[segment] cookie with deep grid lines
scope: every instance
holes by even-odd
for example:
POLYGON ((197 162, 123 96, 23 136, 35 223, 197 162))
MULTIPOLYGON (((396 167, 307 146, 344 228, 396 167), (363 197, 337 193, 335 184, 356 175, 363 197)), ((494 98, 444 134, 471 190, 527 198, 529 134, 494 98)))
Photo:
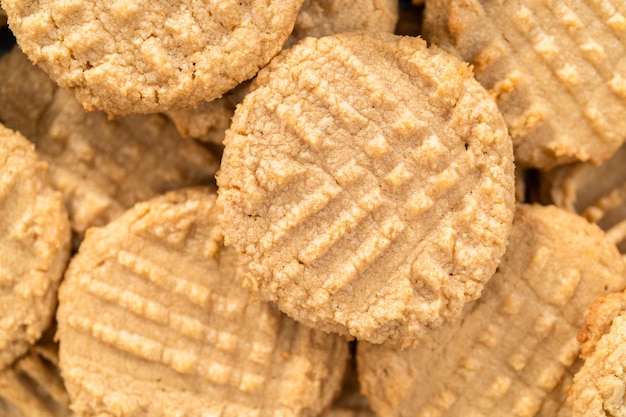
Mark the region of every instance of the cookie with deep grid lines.
POLYGON ((143 201, 167 191, 186 186, 212 183, 219 161, 198 143, 180 136, 171 122, 161 115, 133 115, 108 120, 106 114, 99 112, 86 113, 70 92, 57 87, 44 72, 31 64, 17 47, 0 60, 0 78, 8 82, 0 84, 0 120, 8 126, 21 132, 36 145, 41 157, 49 162, 53 183, 63 193, 69 212, 76 248, 87 228, 106 224, 138 201, 143 201))
POLYGON ((29 349, 49 325, 53 317, 57 298, 57 289, 66 266, 70 250, 70 227, 66 210, 61 193, 53 188, 48 164, 36 154, 35 147, 20 134, 0 125, 0 371, 29 349))
POLYGON ((541 2, 529 0, 486 1, 481 0, 427 0, 423 25, 424 35, 428 41, 454 52, 473 65, 477 79, 494 95, 506 121, 514 143, 517 160, 532 167, 545 168, 578 160, 599 163, 612 155, 624 141, 626 129, 626 60, 626 2, 610 0, 577 0, 541 2))
POLYGON ((572 386, 569 391, 568 403, 572 406, 572 417, 587 416, 626 416, 626 408, 624 393, 626 386, 626 375, 624 375, 624 364, 626 360, 626 295, 622 293, 614 293, 597 299, 590 308, 585 320, 585 325, 578 336, 582 346, 581 357, 585 360, 582 368, 575 374, 572 386))
POLYGON ((429 49, 422 39, 381 33, 355 33, 305 40, 282 53, 257 75, 255 88, 238 108, 225 140, 225 150, 218 178, 219 202, 224 208, 225 243, 239 250, 248 287, 259 288, 262 298, 275 301, 283 312, 308 325, 378 343, 385 341, 406 345, 415 344, 428 330, 458 316, 464 303, 478 297, 485 281, 491 277, 503 252, 514 212, 514 182, 511 141, 493 100, 473 78, 470 68, 439 48, 429 49))
POLYGON ((111 115, 154 112, 191 107, 216 98, 252 76, 279 52, 292 30, 302 0, 288 0, 269 2, 260 0, 205 2, 190 0, 166 1, 119 1, 3 0, 10 26, 20 46, 33 62, 37 63, 62 87, 73 90, 86 110, 102 110, 111 115))
POLYGON ((60 365, 74 412, 81 417, 107 415, 141 417, 218 415, 227 416, 314 416, 327 407, 340 386, 348 355, 347 343, 343 338, 306 328, 281 313, 273 305, 256 300, 251 293, 243 288, 237 274, 237 252, 231 248, 225 248, 214 204, 215 194, 207 189, 184 189, 136 205, 104 228, 90 229, 77 254, 71 262, 59 293, 58 332, 60 343, 60 365))
POLYGON ((0 372, 0 414, 4 417, 72 417, 73 413, 69 410, 69 398, 64 386, 58 366, 58 345, 52 341, 55 328, 46 330, 44 338, 31 348, 30 352, 18 360, 8 368, 0 372))
POLYGON ((607 232, 607 239, 617 245, 620 252, 626 253, 626 146, 622 146, 612 157, 599 166, 588 163, 579 163, 556 168, 545 174, 542 179, 543 194, 554 204, 567 210, 581 214, 590 221, 596 223, 607 232))
POLYGON ((465 307, 461 320, 445 325, 428 335, 416 348, 399 351, 387 345, 358 344, 357 359, 360 383, 375 412, 382 417, 411 415, 420 416, 548 416, 560 408, 558 398, 564 403, 566 393, 563 381, 568 379, 580 351, 577 335, 583 323, 585 312, 595 297, 625 288, 624 265, 615 246, 605 240, 602 230, 579 216, 553 206, 519 206, 511 232, 508 247, 497 272, 487 284, 480 298, 465 307))

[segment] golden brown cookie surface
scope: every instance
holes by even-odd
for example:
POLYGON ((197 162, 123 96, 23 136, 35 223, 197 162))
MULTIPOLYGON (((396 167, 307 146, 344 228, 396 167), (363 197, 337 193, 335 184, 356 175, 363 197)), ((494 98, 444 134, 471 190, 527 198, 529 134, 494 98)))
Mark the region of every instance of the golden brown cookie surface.
POLYGON ((4 0, 3 5, 9 17, 9 23, 21 47, 33 62, 39 63, 59 85, 74 91, 87 110, 100 109, 110 114, 149 113, 171 109, 193 107, 200 102, 214 99, 252 76, 280 50, 291 31, 302 0, 286 0, 270 3, 261 0, 206 2, 188 0, 166 1, 90 1, 42 0, 36 1, 4 0))
POLYGON ((31 64, 19 50, 15 49, 0 59, 0 78, 6 77, 7 83, 0 84, 0 121, 24 134, 36 145, 41 156, 49 162, 53 183, 62 192, 67 205, 74 234, 74 246, 78 245, 87 227, 104 225, 137 202, 146 200, 160 193, 185 186, 211 183, 218 164, 216 158, 200 145, 191 140, 180 137, 175 128, 163 115, 134 115, 108 120, 103 112, 86 113, 70 92, 55 86, 45 73, 31 64))
POLYGON ((573 417, 592 416, 626 416, 626 405, 624 399, 624 393, 626 389, 626 376, 624 372, 624 364, 626 360, 626 299, 623 293, 615 293, 608 296, 599 298, 591 307, 585 321, 585 326, 581 331, 579 338, 583 344, 582 357, 586 360, 579 372, 575 374, 572 386, 569 393, 568 401, 571 406, 573 417))
POLYGON ((495 96, 513 138, 517 160, 534 167, 543 168, 578 160, 599 163, 612 155, 624 141, 626 129, 626 77, 626 3, 581 0, 541 2, 530 0, 514 0, 499 2, 476 0, 427 0, 424 21, 424 35, 428 41, 452 51, 473 65, 478 80, 495 96))
POLYGON ((519 206, 513 225, 508 248, 496 274, 486 285, 482 297, 466 306, 461 320, 443 326, 426 337, 416 348, 399 351, 387 345, 359 344, 358 360, 359 378, 372 407, 381 417, 414 415, 419 416, 553 416, 560 410, 568 380, 579 351, 577 334, 582 325, 586 309, 596 296, 624 288, 626 284, 623 264, 615 247, 604 240, 603 232, 580 217, 552 206, 519 206))
POLYGON ((70 231, 68 217, 61 194, 52 187, 48 165, 35 152, 34 146, 21 135, 0 125, 0 371, 29 349, 51 322, 56 304, 57 289, 69 256, 70 244, 70 231))
POLYGON ((184 189, 139 204, 105 227, 91 230, 71 263, 60 291, 59 327, 61 370, 72 401, 72 409, 80 416, 194 416, 205 415, 240 416, 314 416, 328 405, 339 388, 348 354, 346 342, 342 338, 311 330, 286 317, 270 304, 254 300, 236 276, 237 256, 233 249, 224 247, 214 204, 215 194, 206 189, 184 189))
POLYGON ((225 151, 218 179, 220 204, 224 206, 225 241, 242 253, 249 284, 259 287, 263 298, 277 301, 283 311, 305 324, 379 343, 387 339, 400 344, 414 344, 429 328, 458 315, 464 302, 478 297, 484 282, 492 275, 504 248, 513 214, 514 192, 511 141, 493 101, 474 79, 468 67, 441 50, 427 48, 422 39, 382 34, 340 34, 315 40, 310 37, 279 56, 257 76, 255 89, 238 109, 225 141, 225 151))

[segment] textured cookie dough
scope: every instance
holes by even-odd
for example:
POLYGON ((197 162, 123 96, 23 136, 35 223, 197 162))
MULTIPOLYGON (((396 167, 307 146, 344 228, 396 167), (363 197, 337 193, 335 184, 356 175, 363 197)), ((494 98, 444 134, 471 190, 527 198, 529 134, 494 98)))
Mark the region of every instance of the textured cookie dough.
POLYGON ((599 166, 588 163, 578 163, 556 168, 543 175, 541 182, 544 194, 548 200, 558 206, 582 215, 590 221, 596 223, 607 232, 607 239, 616 244, 622 253, 626 253, 626 146, 622 146, 612 157, 599 166))
POLYGON ((8 368, 0 372, 0 414, 4 417, 73 417, 74 415, 69 408, 69 398, 64 386, 58 366, 58 345, 52 341, 54 329, 48 329, 41 341, 31 348, 30 352, 18 360, 8 368))
POLYGON ((52 187, 48 165, 35 152, 35 147, 20 134, 0 125, 0 324, 0 370, 4 369, 31 347, 49 325, 52 319, 57 300, 57 289, 69 258, 70 244, 70 226, 62 195, 52 187))
POLYGON ((622 293, 616 293, 600 298, 591 307, 579 336, 582 346, 581 355, 585 360, 584 364, 580 370, 575 376, 568 400, 572 408, 572 417, 622 417, 626 416, 626 407, 624 396, 626 389, 626 295, 622 293))
POLYGON ((416 348, 399 351, 389 346, 359 343, 357 361, 361 385, 373 409, 380 417, 401 416, 472 416, 497 417, 512 416, 529 417, 538 415, 553 417, 561 411, 558 405, 563 403, 567 379, 579 353, 578 332, 582 326, 586 309, 597 296, 623 289, 626 284, 624 265, 615 246, 605 241, 602 230, 581 217, 552 206, 518 206, 506 253, 497 272, 486 285, 480 299, 466 305, 461 320, 445 325, 428 335, 416 348))
POLYGON ((103 228, 90 229, 77 254, 71 262, 60 290, 57 335, 60 341, 60 366, 71 400, 71 408, 79 416, 187 417, 216 415, 226 417, 315 416, 325 409, 339 390, 348 357, 348 343, 341 337, 312 330, 293 321, 269 303, 257 301, 237 277, 237 252, 231 248, 224 248, 215 202, 216 194, 206 189, 177 190, 137 205, 103 228))
POLYGON ((514 181, 511 142, 494 102, 474 79, 468 67, 440 49, 427 49, 424 40, 387 34, 356 33, 314 39, 310 37, 280 55, 257 75, 255 91, 249 93, 237 110, 225 140, 225 150, 218 178, 220 204, 225 208, 223 221, 226 243, 241 252, 248 286, 260 289, 261 298, 276 301, 282 311, 308 325, 378 343, 386 341, 404 345, 414 344, 430 329, 458 316, 464 303, 478 297, 485 281, 491 277, 504 250, 514 211, 514 181))
POLYGON ((346 32, 353 32, 364 31, 393 33, 398 19, 398 0, 305 0, 296 19, 293 31, 287 42, 288 46, 308 36, 319 38, 319 37, 346 32))
POLYGON ((36 145, 40 155, 50 163, 50 173, 54 184, 63 194, 69 212, 76 248, 87 228, 106 224, 138 201, 143 201, 164 192, 185 186, 212 183, 219 163, 211 153, 194 141, 180 137, 174 126, 163 115, 134 115, 107 120, 106 114, 99 112, 86 113, 71 93, 56 86, 43 71, 32 65, 20 50, 16 48, 0 59, 0 79, 8 81, 0 84, 0 120, 8 126, 21 132, 36 145))
POLYGON ((215 99, 245 80, 250 78, 279 51, 291 32, 302 0, 263 1, 259 0, 198 2, 194 0, 156 1, 121 0, 117 1, 94 0, 90 1, 62 0, 3 0, 9 23, 21 48, 32 61, 37 63, 62 87, 73 90, 86 110, 100 109, 112 115, 153 112, 193 107, 201 102, 215 99))
POLYGON ((543 169, 573 161, 590 161, 597 164, 611 156, 624 141, 626 129, 626 52, 626 2, 616 2, 575 0, 542 2, 531 0, 486 1, 482 0, 427 0, 423 25, 424 36, 430 42, 454 53, 473 65, 477 79, 493 94, 504 117, 514 142, 516 161, 543 169))

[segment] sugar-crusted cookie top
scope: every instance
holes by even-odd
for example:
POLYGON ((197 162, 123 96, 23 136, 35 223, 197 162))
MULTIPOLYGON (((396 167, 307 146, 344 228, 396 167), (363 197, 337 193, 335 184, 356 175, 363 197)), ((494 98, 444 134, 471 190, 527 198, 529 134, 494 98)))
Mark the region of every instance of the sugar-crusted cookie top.
POLYGON ((62 86, 73 90, 87 110, 99 109, 111 114, 148 113, 192 106, 215 98, 252 76, 280 50, 291 31, 302 0, 286 0, 269 2, 257 0, 200 2, 189 0, 166 1, 38 0, 4 0, 3 5, 9 16, 9 23, 22 49, 32 61, 38 63, 62 86))
POLYGON ((473 78, 469 67, 440 49, 428 49, 421 39, 382 34, 357 33, 305 40, 279 56, 256 77, 254 90, 238 108, 225 140, 225 151, 218 179, 220 204, 225 207, 223 223, 227 243, 242 253, 249 283, 260 288, 262 297, 277 301, 280 308, 298 320, 321 329, 343 333, 374 342, 414 343, 431 327, 457 316, 464 302, 478 297, 484 283, 493 273, 504 249, 513 214, 514 194, 511 141, 493 100, 473 78))

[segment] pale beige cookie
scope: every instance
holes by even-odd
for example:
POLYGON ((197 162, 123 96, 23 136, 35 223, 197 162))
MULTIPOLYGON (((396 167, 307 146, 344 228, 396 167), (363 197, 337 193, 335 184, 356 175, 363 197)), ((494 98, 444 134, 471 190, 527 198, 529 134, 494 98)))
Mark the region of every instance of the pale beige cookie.
POLYGON ((359 343, 357 359, 360 381, 373 409, 380 417, 399 416, 458 416, 487 417, 512 416, 527 417, 539 415, 553 417, 559 413, 558 399, 564 400, 566 384, 579 352, 577 333, 582 326, 586 310, 595 297, 625 288, 624 266, 614 245, 607 242, 602 231, 579 216, 552 206, 527 206, 518 207, 509 241, 509 245, 497 272, 486 285, 481 298, 466 305, 461 320, 443 326, 426 337, 416 348, 399 351, 390 346, 359 343))
POLYGON ((585 359, 584 365, 575 376, 568 400, 571 406, 573 417, 622 417, 626 416, 626 406, 624 396, 626 388, 626 294, 616 293, 608 296, 599 298, 591 307, 585 321, 585 326, 581 331, 579 338, 583 347, 581 356, 585 359))
POLYGON ((543 176, 542 186, 550 201, 558 206, 582 215, 590 221, 596 223, 603 229, 607 231, 607 239, 616 244, 622 253, 626 253, 626 146, 622 146, 612 157, 599 166, 588 163, 579 163, 553 169, 543 176))
POLYGON ((494 95, 506 121, 514 143, 516 160, 531 166, 544 169, 556 165, 579 160, 598 163, 610 157, 624 141, 626 130, 626 38, 626 2, 593 0, 558 0, 549 2, 528 0, 487 1, 482 0, 427 0, 423 25, 424 35, 428 41, 454 52, 473 65, 477 80, 494 95))
POLYGON ((398 0, 305 0, 296 19, 293 31, 286 45, 291 45, 308 36, 319 37, 346 32, 368 31, 375 32, 393 32, 398 20, 398 0))
POLYGON ((237 273, 237 254, 233 248, 224 248, 215 201, 216 195, 208 189, 184 189, 138 204, 107 226, 90 230, 70 265, 60 290, 57 335, 60 341, 60 366, 71 400, 71 408, 79 416, 155 417, 216 416, 230 417, 315 416, 328 406, 339 389, 348 356, 347 342, 341 337, 312 330, 293 321, 270 304, 256 300, 248 290, 243 289, 237 273))
POLYGON ((9 365, 32 346, 52 320, 57 299, 57 289, 69 258, 70 244, 70 229, 67 212, 61 194, 52 187, 48 165, 35 152, 35 147, 20 134, 0 125, 0 370, 9 365))
POLYGON ((108 1, 100 0, 81 1, 71 0, 2 0, 10 25, 20 46, 33 62, 38 63, 62 87, 73 90, 86 110, 100 109, 112 115, 153 112, 192 107, 203 101, 215 99, 245 80, 250 78, 278 52, 291 32, 302 0, 286 0, 271 2, 259 0, 200 2, 189 0, 149 2, 133 0, 108 1))
POLYGON ((103 112, 86 113, 70 92, 56 87, 46 74, 31 64, 17 48, 0 59, 0 78, 10 80, 5 84, 0 82, 0 120, 10 127, 22 131, 36 146, 42 157, 49 162, 53 183, 63 194, 68 208, 76 247, 88 227, 105 224, 139 201, 143 201, 163 192, 189 185, 212 183, 218 164, 217 159, 199 144, 191 140, 180 137, 172 123, 160 115, 135 115, 108 120, 103 112))
POLYGON ((237 110, 225 140, 225 150, 218 179, 220 204, 224 206, 225 242, 241 252, 248 285, 260 289, 261 298, 277 301, 280 310, 308 325, 378 343, 386 341, 404 345, 415 344, 428 330, 458 316, 464 303, 478 297, 485 281, 491 277, 504 250, 514 211, 514 182, 511 142, 494 102, 473 78, 470 68, 442 50, 426 48, 424 40, 381 33, 357 33, 305 40, 280 55, 256 76, 256 89, 248 94, 237 110))
POLYGON ((194 138, 209 143, 222 145, 226 129, 230 126, 231 120, 236 107, 243 99, 248 91, 250 83, 246 82, 241 84, 218 99, 208 102, 202 102, 195 108, 170 111, 166 112, 167 116, 175 123, 177 129, 182 136, 194 138))
POLYGON ((0 372, 0 414, 4 417, 72 417, 73 413, 69 410, 69 398, 63 383, 58 366, 58 345, 52 341, 52 334, 48 330, 45 339, 39 342, 23 357, 19 359, 8 368, 0 372))

